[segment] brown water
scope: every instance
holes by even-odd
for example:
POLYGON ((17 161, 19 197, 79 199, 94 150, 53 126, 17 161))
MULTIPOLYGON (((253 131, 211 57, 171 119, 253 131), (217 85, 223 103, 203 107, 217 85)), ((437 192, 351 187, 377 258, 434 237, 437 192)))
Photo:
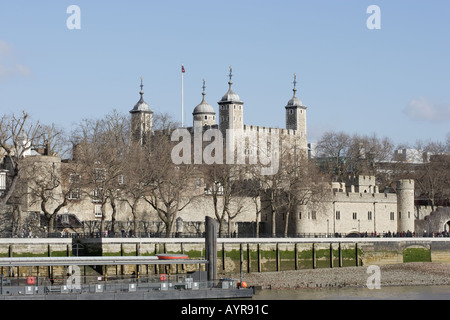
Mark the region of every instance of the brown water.
POLYGON ((381 287, 381 289, 355 288, 309 289, 285 290, 263 290, 259 291, 254 295, 253 300, 450 300, 450 286, 447 285, 443 286, 414 286, 392 287, 381 287))

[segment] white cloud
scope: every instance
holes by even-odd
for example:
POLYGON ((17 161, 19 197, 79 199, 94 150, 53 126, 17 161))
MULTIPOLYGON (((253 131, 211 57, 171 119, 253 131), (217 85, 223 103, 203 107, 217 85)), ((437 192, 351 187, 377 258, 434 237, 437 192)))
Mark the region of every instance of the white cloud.
POLYGON ((433 122, 445 122, 450 120, 450 103, 438 103, 430 101, 424 97, 420 96, 420 97, 416 99, 412 99, 408 104, 403 111, 409 118, 413 120, 433 122))
POLYGON ((32 75, 31 69, 23 64, 18 62, 14 51, 14 47, 10 44, 0 40, 0 81, 10 77, 18 76, 29 77, 32 75))
POLYGON ((1 59, 3 55, 8 55, 12 53, 12 46, 9 44, 1 40, 0 41, 0 59, 1 59))

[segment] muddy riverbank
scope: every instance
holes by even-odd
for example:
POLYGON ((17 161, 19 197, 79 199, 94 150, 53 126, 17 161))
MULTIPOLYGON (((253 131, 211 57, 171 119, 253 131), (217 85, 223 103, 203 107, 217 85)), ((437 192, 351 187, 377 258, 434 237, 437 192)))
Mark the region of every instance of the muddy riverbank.
MULTIPOLYGON (((313 288, 328 288, 363 287, 367 286, 367 280, 373 273, 368 273, 367 265, 360 267, 329 268, 305 269, 292 271, 270 272, 243 274, 243 280, 250 286, 260 287, 262 289, 290 289, 313 288)), ((380 282, 381 286, 418 286, 441 285, 450 285, 450 264, 440 263, 424 263, 408 263, 380 266, 380 282)), ((235 273, 233 274, 220 275, 223 276, 239 279, 240 275, 235 273)))

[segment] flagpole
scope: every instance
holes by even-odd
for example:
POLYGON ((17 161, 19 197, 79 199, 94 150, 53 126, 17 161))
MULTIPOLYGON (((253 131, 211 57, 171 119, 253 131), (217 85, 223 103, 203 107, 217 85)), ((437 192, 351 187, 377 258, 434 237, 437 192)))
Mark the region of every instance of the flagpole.
POLYGON ((183 66, 182 64, 181 81, 181 125, 182 129, 184 126, 183 122, 184 110, 184 100, 183 83, 183 77, 184 73, 183 70, 183 66))

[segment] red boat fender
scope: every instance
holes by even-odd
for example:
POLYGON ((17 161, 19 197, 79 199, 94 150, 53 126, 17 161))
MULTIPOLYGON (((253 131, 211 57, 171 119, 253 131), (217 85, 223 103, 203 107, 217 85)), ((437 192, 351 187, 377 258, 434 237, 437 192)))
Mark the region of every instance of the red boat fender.
POLYGON ((160 281, 166 281, 167 279, 167 275, 165 274, 160 274, 160 281))
POLYGON ((183 254, 158 254, 157 256, 159 260, 171 260, 184 259, 188 259, 188 256, 183 254))

